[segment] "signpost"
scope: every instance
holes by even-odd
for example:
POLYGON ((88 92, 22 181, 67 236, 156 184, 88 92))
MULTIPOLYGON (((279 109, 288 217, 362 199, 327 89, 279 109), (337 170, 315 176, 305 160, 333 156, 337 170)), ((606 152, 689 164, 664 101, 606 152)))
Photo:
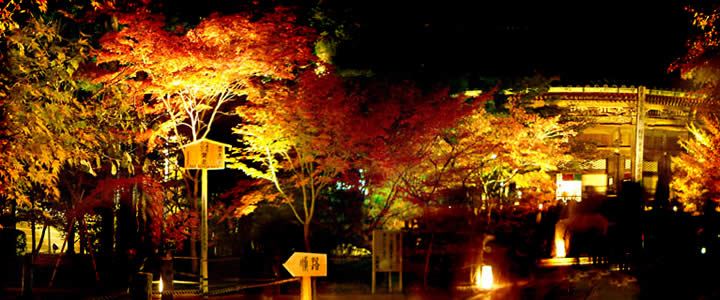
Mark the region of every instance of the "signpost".
POLYGON ((389 292, 392 292, 392 272, 398 272, 398 281, 399 289, 402 293, 403 286, 402 285, 402 234, 399 232, 394 232, 379 230, 372 231, 372 262, 371 294, 374 294, 376 285, 376 272, 388 272, 388 286, 389 292))
POLYGON ((201 290, 204 296, 208 297, 208 270, 207 265, 208 261, 207 254, 208 232, 207 211, 207 170, 212 169, 224 169, 225 155, 225 147, 230 147, 230 145, 207 139, 200 139, 182 147, 185 159, 184 166, 187 169, 202 169, 201 180, 202 184, 201 195, 201 251, 200 255, 201 261, 201 275, 200 273, 201 290))
POLYGON ((312 290, 311 277, 327 276, 327 255, 325 254, 301 252, 295 252, 290 257, 283 265, 293 277, 302 277, 301 282, 301 300, 312 300, 312 290))

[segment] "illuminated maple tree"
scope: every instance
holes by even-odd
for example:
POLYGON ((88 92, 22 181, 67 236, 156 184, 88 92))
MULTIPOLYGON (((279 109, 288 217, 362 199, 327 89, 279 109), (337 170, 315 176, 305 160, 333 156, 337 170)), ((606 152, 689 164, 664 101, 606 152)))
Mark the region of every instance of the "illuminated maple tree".
POLYGON ((278 9, 273 13, 264 16, 260 20, 252 21, 250 15, 210 16, 191 30, 185 31, 180 27, 173 31, 164 30, 166 25, 162 16, 142 12, 117 15, 118 23, 123 26, 118 32, 110 32, 101 39, 102 48, 96 53, 98 63, 120 63, 118 69, 98 77, 97 81, 111 83, 122 81, 138 99, 136 103, 148 112, 168 115, 167 119, 151 132, 152 136, 176 136, 181 144, 203 138, 210 132, 212 123, 222 105, 238 96, 247 96, 253 80, 272 79, 289 79, 294 77, 297 69, 308 64, 311 54, 312 35, 309 29, 293 25, 294 17, 284 9, 278 9))
POLYGON ((718 150, 720 146, 720 124, 717 117, 705 117, 704 129, 691 124, 689 128, 692 137, 686 140, 681 140, 681 145, 686 152, 672 158, 674 173, 670 186, 680 202, 684 204, 685 211, 692 212, 701 212, 708 203, 720 203, 720 157, 718 150))
MULTIPOLYGON (((117 31, 107 33, 100 40, 101 48, 95 53, 99 66, 95 78, 107 86, 118 88, 129 95, 128 102, 144 114, 157 117, 157 121, 148 125, 145 132, 137 137, 137 141, 146 141, 150 152, 162 143, 172 152, 189 143, 204 138, 209 134, 218 115, 231 112, 229 101, 241 99, 250 101, 259 94, 256 82, 293 79, 301 69, 310 64, 314 36, 309 28, 295 25, 295 17, 285 9, 279 8, 272 12, 261 16, 247 14, 223 16, 215 13, 188 31, 178 25, 173 31, 166 30, 165 18, 143 11, 130 14, 118 13, 114 15, 119 25, 117 31)), ((199 189, 199 169, 195 173, 184 169, 184 179, 186 183, 187 200, 196 211, 199 189)))
POLYGON ((708 204, 720 202, 720 178, 717 167, 719 162, 717 155, 718 140, 717 135, 720 128, 718 121, 718 104, 717 100, 720 95, 720 38, 718 34, 718 27, 720 23, 720 8, 704 9, 686 7, 687 11, 692 14, 693 25, 699 30, 699 34, 688 40, 688 53, 676 61, 670 66, 669 70, 679 70, 683 78, 691 80, 695 84, 697 89, 694 93, 695 100, 688 104, 692 109, 692 113, 699 117, 700 122, 688 124, 690 137, 680 141, 681 145, 686 152, 677 157, 672 157, 673 167, 673 178, 670 186, 686 211, 701 212, 708 204))
POLYGON ((473 111, 473 105, 466 103, 466 97, 452 97, 448 88, 440 87, 424 90, 409 82, 384 82, 376 81, 362 87, 358 112, 348 124, 347 129, 357 141, 355 148, 359 156, 353 165, 358 171, 359 187, 366 195, 366 229, 368 233, 373 229, 398 226, 397 221, 411 218, 419 210, 409 202, 398 201, 409 197, 403 181, 424 160, 432 153, 434 140, 448 128, 473 111))
POLYGON ((0 98, 3 110, 3 122, 0 159, 0 179, 3 183, 0 192, 5 197, 22 205, 31 204, 25 192, 35 185, 42 188, 44 195, 57 199, 60 194, 55 184, 59 172, 67 164, 78 166, 91 173, 100 158, 96 152, 103 140, 110 137, 101 131, 95 131, 105 123, 96 113, 102 113, 104 106, 92 100, 80 102, 81 84, 73 76, 88 54, 89 44, 83 39, 73 41, 59 36, 56 26, 31 20, 28 26, 7 33, 3 47, 4 53, 3 70, 0 74, 0 98))
MULTIPOLYGON (((0 160, 0 195, 9 201, 3 201, 4 206, 10 204, 12 212, 18 207, 21 218, 25 216, 32 221, 41 220, 47 226, 50 221, 59 228, 67 229, 70 237, 74 237, 77 229, 85 225, 85 213, 75 213, 86 204, 86 196, 96 187, 83 183, 96 182, 98 177, 114 177, 120 168, 127 168, 130 174, 139 163, 142 167, 143 157, 136 157, 129 146, 139 123, 136 112, 121 103, 122 95, 109 90, 98 91, 100 87, 83 80, 82 65, 87 62, 90 49, 89 42, 82 37, 69 38, 61 35, 56 22, 28 19, 26 26, 5 32, 3 36, 3 66, 0 75, 0 101, 2 105, 3 119, 0 160), (49 210, 57 217, 49 218, 45 212, 43 218, 37 218, 39 205, 49 210), (21 210, 28 211, 24 216, 21 210)), ((84 239, 81 248, 90 244, 84 239)), ((108 229, 112 236, 113 227, 108 229)))
POLYGON ((717 96, 720 95, 720 89, 718 85, 720 81, 720 38, 718 35, 718 25, 720 25, 720 8, 706 9, 702 9, 687 7, 685 8, 692 16, 693 24, 700 33, 688 40, 687 44, 688 48, 687 54, 673 62, 668 69, 670 71, 679 70, 682 78, 691 80, 700 89, 699 94, 711 101, 716 103, 717 96))
MULTIPOLYGON (((462 190, 469 205, 477 209, 484 207, 489 212, 495 207, 506 202, 512 203, 518 198, 515 193, 521 190, 537 193, 551 194, 554 190, 554 182, 549 173, 557 170, 558 166, 571 158, 566 154, 568 139, 575 134, 570 123, 564 124, 559 121, 559 117, 543 117, 524 111, 512 103, 508 115, 489 113, 477 106, 462 104, 454 109, 463 108, 453 117, 446 119, 440 116, 453 115, 448 112, 436 113, 438 108, 429 107, 426 118, 434 118, 436 127, 410 131, 415 137, 409 135, 402 138, 405 143, 393 144, 403 150, 387 155, 386 166, 392 167, 379 172, 385 176, 377 179, 369 179, 370 194, 371 215, 380 216, 382 211, 392 214, 407 213, 409 203, 416 203, 416 213, 419 208, 447 205, 447 192, 462 190), (511 185, 515 189, 509 196, 511 185), (396 201, 392 199, 402 199, 408 201, 396 201)), ((414 114, 415 121, 424 117, 414 114)), ((384 161, 374 157, 373 163, 384 161)), ((446 102, 447 110, 453 105, 446 102)), ((424 120, 421 124, 428 124, 429 120, 424 120)))
POLYGON ((265 196, 265 199, 281 201, 287 203, 299 223, 303 226, 305 248, 310 252, 310 225, 313 219, 318 201, 329 185, 335 181, 337 177, 350 167, 350 159, 353 151, 347 147, 347 137, 342 135, 341 129, 348 118, 352 107, 348 102, 347 95, 341 79, 333 75, 311 70, 304 72, 292 85, 281 82, 263 84, 267 88, 249 98, 248 104, 237 108, 237 112, 244 121, 234 129, 235 133, 241 136, 241 141, 244 146, 237 150, 233 165, 252 177, 265 180, 274 186, 275 192, 265 196))

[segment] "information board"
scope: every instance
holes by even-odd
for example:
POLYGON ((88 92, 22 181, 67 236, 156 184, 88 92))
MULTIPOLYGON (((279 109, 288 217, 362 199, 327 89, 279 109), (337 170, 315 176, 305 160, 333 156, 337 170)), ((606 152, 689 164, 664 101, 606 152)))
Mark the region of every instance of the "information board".
POLYGON ((225 148, 230 146, 230 145, 206 139, 202 139, 189 144, 188 144, 183 147, 184 159, 184 167, 187 169, 224 169, 225 159, 225 148))

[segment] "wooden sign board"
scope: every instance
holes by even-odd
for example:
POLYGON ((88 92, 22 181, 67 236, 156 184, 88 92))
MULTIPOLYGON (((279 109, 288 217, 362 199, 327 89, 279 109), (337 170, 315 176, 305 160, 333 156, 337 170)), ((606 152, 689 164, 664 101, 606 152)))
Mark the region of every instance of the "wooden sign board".
POLYGON ((401 239, 402 237, 400 232, 394 232, 379 230, 373 231, 372 251, 374 259, 375 269, 376 272, 402 272, 402 243, 401 239))
POLYGON ((294 252, 291 256, 283 265, 293 277, 305 277, 309 276, 313 277, 322 276, 327 276, 327 254, 300 252, 294 252))
POLYGON ((187 169, 224 169, 225 159, 225 148, 230 146, 230 145, 206 139, 202 139, 183 146, 184 159, 184 167, 187 169))

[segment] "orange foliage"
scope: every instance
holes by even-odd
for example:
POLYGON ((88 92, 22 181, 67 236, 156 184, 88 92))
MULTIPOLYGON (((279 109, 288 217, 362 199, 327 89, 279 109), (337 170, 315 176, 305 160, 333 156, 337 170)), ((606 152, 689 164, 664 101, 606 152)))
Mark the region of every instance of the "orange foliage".
POLYGON ((679 201, 684 204, 686 211, 699 212, 706 201, 720 202, 720 150, 720 123, 717 118, 709 117, 705 119, 706 129, 701 129, 693 126, 689 128, 694 137, 681 141, 681 145, 688 152, 673 158, 674 175, 670 187, 674 190, 679 201))
POLYGON ((254 21, 250 15, 211 16, 203 21, 196 27, 185 32, 180 28, 174 31, 164 30, 166 25, 162 16, 141 12, 130 14, 116 14, 118 23, 124 26, 118 31, 105 34, 100 41, 102 47, 96 52, 98 65, 119 63, 119 68, 106 67, 111 72, 96 72, 95 81, 113 84, 121 83, 125 90, 133 96, 134 104, 147 113, 168 115, 164 123, 156 127, 155 136, 175 135, 182 139, 180 143, 206 136, 217 113, 225 102, 244 96, 252 97, 258 93, 252 91, 257 80, 293 79, 299 70, 309 65, 313 56, 311 47, 315 37, 309 28, 294 25, 295 17, 285 9, 279 9, 254 21), (147 95, 152 96, 148 102, 147 95))
POLYGON ((516 189, 529 191, 523 199, 535 201, 544 198, 538 192, 551 194, 554 190, 554 182, 548 173, 556 170, 559 165, 571 158, 566 154, 568 138, 574 134, 568 124, 560 124, 557 117, 546 118, 528 113, 516 107, 511 107, 509 116, 489 114, 482 108, 476 107, 461 118, 445 124, 434 131, 427 131, 428 135, 422 136, 423 142, 409 145, 413 147, 406 162, 398 161, 393 171, 383 173, 391 175, 384 180, 377 182, 376 189, 383 191, 386 202, 382 203, 384 211, 393 211, 405 206, 402 202, 392 203, 391 198, 409 201, 425 208, 445 203, 454 191, 462 191, 467 201, 477 208, 484 206, 491 208, 505 201, 514 202, 517 196, 508 193, 511 183, 516 189))

